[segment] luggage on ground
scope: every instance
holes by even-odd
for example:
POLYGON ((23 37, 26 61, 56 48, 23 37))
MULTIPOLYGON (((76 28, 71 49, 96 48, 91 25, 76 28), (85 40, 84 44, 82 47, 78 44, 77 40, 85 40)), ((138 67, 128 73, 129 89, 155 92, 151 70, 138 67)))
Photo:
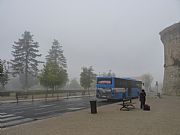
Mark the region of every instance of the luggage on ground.
POLYGON ((146 104, 144 106, 144 110, 149 111, 150 111, 150 106, 146 104))

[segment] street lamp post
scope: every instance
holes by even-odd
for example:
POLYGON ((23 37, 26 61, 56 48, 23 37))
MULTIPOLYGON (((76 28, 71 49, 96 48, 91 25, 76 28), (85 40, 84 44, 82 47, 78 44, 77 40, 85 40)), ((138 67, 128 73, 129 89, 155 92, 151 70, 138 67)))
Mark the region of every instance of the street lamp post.
POLYGON ((160 99, 160 93, 158 91, 158 82, 157 80, 155 86, 156 84, 157 93, 157 95, 160 99))

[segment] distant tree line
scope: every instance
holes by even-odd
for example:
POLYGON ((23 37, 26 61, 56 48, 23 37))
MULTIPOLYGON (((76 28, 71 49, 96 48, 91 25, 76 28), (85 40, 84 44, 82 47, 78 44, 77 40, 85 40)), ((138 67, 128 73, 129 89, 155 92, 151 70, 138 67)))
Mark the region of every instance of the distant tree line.
MULTIPOLYGON (((7 84, 9 80, 9 76, 14 77, 18 77, 20 82, 22 85, 22 89, 27 90, 32 86, 39 83, 39 84, 47 89, 55 90, 60 89, 66 86, 67 82, 70 82, 68 87, 71 88, 73 87, 77 89, 81 89, 82 88, 88 90, 93 87, 95 88, 96 75, 92 66, 86 67, 82 67, 82 70, 80 74, 80 78, 79 82, 75 79, 69 80, 67 70, 67 60, 65 56, 64 57, 64 52, 62 48, 63 47, 59 42, 57 39, 54 39, 46 57, 45 56, 46 61, 44 62, 37 60, 42 56, 39 52, 39 43, 34 41, 33 37, 34 37, 30 32, 26 31, 22 34, 22 35, 20 39, 13 44, 12 49, 13 47, 12 53, 13 59, 9 62, 8 62, 4 60, 0 60, 0 89, 3 90, 5 89, 5 85, 7 84), (43 69, 39 70, 38 68, 40 63, 41 65, 43 62, 43 69)), ((142 76, 146 89, 150 89, 150 88, 153 78, 150 74, 146 74, 142 76)), ((101 74, 98 75, 100 76, 111 76, 115 77, 116 75, 110 69, 108 73, 104 72, 101 74)))

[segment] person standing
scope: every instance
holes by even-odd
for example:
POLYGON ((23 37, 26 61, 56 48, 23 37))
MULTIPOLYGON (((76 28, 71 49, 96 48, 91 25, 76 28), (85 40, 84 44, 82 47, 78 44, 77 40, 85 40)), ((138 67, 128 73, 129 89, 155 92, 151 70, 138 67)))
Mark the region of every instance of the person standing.
POLYGON ((146 94, 144 89, 143 88, 140 94, 140 100, 139 98, 140 102, 140 108, 143 109, 144 109, 145 104, 146 100, 146 94))

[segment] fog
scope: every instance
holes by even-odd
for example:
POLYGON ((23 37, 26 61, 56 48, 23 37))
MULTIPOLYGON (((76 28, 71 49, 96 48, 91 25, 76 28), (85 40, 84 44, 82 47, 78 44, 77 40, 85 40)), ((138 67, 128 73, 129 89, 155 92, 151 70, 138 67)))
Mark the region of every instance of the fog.
POLYGON ((34 36, 34 41, 38 41, 40 46, 39 48, 42 55, 41 60, 45 61, 45 57, 52 44, 54 38, 55 39, 59 40, 63 47, 64 54, 67 59, 69 77, 72 78, 77 77, 78 79, 81 71, 81 67, 85 66, 87 67, 92 66, 97 74, 111 70, 118 76, 139 76, 145 73, 153 74, 154 80, 162 81, 163 76, 164 52, 163 45, 160 40, 159 32, 168 26, 180 21, 180 0, 153 0, 149 1, 143 0, 93 0, 18 0, 0 0, 0 58, 8 60, 13 59, 11 54, 13 42, 18 40, 24 32, 26 30, 31 32, 34 36))

